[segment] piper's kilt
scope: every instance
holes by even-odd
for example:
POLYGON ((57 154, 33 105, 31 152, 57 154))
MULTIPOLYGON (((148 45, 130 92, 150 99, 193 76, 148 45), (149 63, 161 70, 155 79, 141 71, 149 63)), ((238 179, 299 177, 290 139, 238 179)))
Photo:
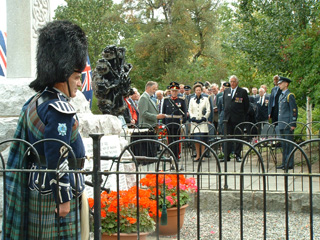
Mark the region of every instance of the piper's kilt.
POLYGON ((76 226, 76 198, 72 199, 70 203, 70 213, 64 218, 60 218, 60 222, 55 212, 56 204, 54 198, 52 194, 45 195, 41 195, 41 222, 39 216, 39 192, 35 190, 29 192, 29 202, 28 235, 28 239, 51 240, 58 239, 62 239, 67 240, 76 239, 76 229, 78 232, 78 239, 81 239, 80 230, 80 222, 79 201, 78 204, 78 226, 76 226), (40 229, 42 230, 41 237, 40 236, 40 229), (60 225, 59 230, 58 229, 58 224, 60 225))

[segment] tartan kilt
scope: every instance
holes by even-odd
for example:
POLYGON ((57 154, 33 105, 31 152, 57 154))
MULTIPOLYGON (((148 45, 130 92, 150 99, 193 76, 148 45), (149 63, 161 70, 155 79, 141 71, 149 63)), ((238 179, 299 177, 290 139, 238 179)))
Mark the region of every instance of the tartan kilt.
POLYGON ((78 231, 78 240, 82 239, 81 238, 80 231, 80 220, 79 201, 78 204, 78 221, 76 221, 76 198, 72 199, 70 203, 70 213, 64 218, 58 218, 55 212, 56 204, 54 199, 53 194, 41 195, 41 205, 38 198, 40 193, 36 190, 32 191, 30 189, 29 194, 29 204, 28 231, 28 239, 50 240, 59 239, 67 240, 76 239, 76 231, 78 231), (41 221, 39 221, 39 209, 41 212, 41 221), (42 230, 40 238, 40 229, 42 230), (57 228, 59 223, 59 229, 57 228))

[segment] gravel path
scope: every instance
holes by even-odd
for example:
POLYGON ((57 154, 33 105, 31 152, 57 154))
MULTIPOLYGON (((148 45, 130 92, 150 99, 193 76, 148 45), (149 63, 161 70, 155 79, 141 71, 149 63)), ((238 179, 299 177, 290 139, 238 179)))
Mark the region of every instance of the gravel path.
MULTIPOLYGON (((263 211, 244 211, 243 218, 243 239, 263 239, 263 211)), ((310 220, 309 214, 301 213, 297 213, 289 212, 289 239, 310 239, 310 220)), ((200 215, 201 219, 200 226, 201 231, 200 234, 200 239, 204 240, 219 239, 219 218, 218 213, 214 213, 207 211, 202 211, 200 215)), ((240 211, 232 210, 222 212, 222 239, 240 239, 240 211)), ((286 239, 285 226, 285 212, 267 212, 267 239, 286 239)), ((196 211, 188 208, 185 218, 184 225, 181 231, 180 240, 197 240, 197 220, 196 211)), ((318 214, 314 214, 313 225, 314 239, 320 239, 320 217, 318 214)), ((177 239, 177 236, 166 236, 159 239, 177 239)), ((147 239, 156 239, 155 235, 147 239)))

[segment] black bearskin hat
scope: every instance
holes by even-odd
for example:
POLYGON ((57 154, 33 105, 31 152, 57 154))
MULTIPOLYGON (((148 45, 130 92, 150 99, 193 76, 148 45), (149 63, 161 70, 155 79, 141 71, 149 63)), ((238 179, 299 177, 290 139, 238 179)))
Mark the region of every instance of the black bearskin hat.
POLYGON ((38 92, 43 91, 47 86, 51 87, 58 82, 65 82, 75 71, 82 72, 86 65, 88 47, 87 46, 87 42, 86 35, 80 27, 68 21, 52 21, 47 24, 41 29, 39 31, 39 36, 37 50, 37 55, 36 59, 37 63, 37 76, 35 80, 30 83, 29 87, 38 92))

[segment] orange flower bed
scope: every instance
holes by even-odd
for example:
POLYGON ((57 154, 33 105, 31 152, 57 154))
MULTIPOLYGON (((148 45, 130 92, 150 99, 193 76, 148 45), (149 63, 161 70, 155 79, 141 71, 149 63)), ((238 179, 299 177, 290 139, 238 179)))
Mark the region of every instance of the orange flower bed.
MULTIPOLYGON (((101 221, 102 233, 107 233, 110 235, 118 232, 118 224, 117 213, 119 209, 120 217, 120 233, 130 233, 137 232, 138 226, 138 214, 139 216, 139 232, 150 232, 154 230, 155 224, 153 218, 151 217, 156 216, 157 209, 157 205, 156 201, 151 198, 151 190, 147 189, 138 189, 139 201, 139 212, 137 209, 137 190, 136 185, 128 190, 124 191, 119 191, 119 207, 118 206, 118 195, 116 191, 113 191, 109 193, 105 192, 101 192, 101 221)), ((90 208, 93 208, 94 204, 94 200, 92 198, 88 198, 90 208)), ((161 215, 160 211, 158 215, 161 215)))
MULTIPOLYGON (((158 189, 159 203, 160 209, 164 203, 165 203, 168 208, 173 207, 178 207, 178 196, 177 192, 179 189, 180 201, 179 200, 180 206, 186 205, 190 198, 190 193, 197 192, 197 187, 195 183, 195 179, 191 177, 186 179, 185 176, 180 174, 159 174, 158 179, 158 189), (179 177, 179 188, 178 185, 178 175, 179 177)), ((157 178, 156 174, 148 174, 140 180, 141 185, 147 187, 147 190, 151 190, 151 198, 156 200, 156 194, 157 178)))

